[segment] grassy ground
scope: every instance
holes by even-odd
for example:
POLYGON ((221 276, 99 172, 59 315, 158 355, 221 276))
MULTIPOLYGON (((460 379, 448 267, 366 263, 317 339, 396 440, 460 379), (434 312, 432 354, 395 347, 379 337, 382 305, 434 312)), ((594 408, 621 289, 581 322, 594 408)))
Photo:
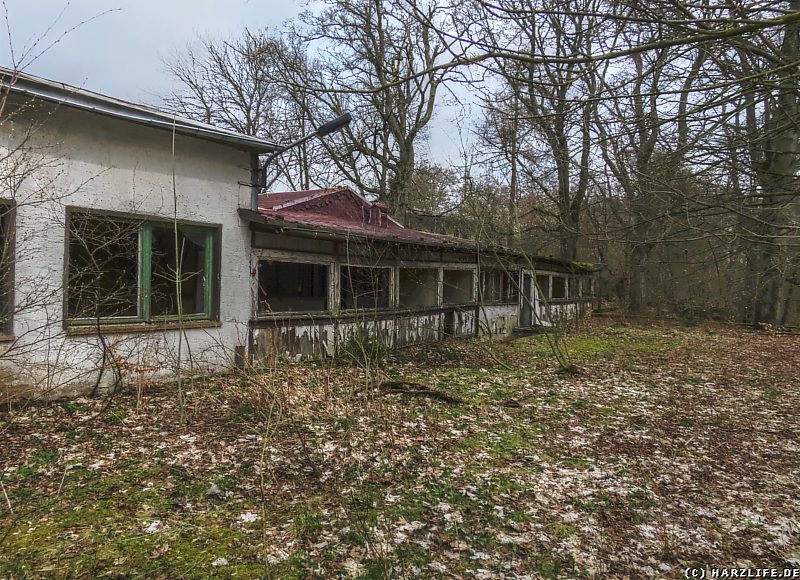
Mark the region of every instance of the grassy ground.
POLYGON ((542 336, 495 344, 460 341, 403 350, 381 368, 379 379, 416 382, 464 400, 455 404, 416 395, 376 394, 358 367, 286 364, 251 377, 218 379, 191 386, 182 425, 173 388, 150 388, 137 410, 135 393, 122 393, 110 401, 83 400, 0 412, 0 577, 93 577, 106 574, 159 577, 546 577, 682 577, 686 565, 800 566, 800 376, 799 337, 716 328, 623 327, 597 322, 565 340, 579 374, 560 373, 542 336))

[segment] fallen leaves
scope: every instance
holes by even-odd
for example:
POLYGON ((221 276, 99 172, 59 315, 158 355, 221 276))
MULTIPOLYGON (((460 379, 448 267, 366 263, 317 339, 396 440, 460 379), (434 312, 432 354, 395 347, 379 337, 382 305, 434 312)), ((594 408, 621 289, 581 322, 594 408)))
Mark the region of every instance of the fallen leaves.
POLYGON ((424 385, 457 401, 457 405, 401 393, 371 396, 366 388, 375 379, 352 367, 326 364, 280 364, 253 377, 217 378, 189 389, 187 424, 180 426, 174 393, 166 387, 150 388, 138 413, 134 393, 118 397, 108 410, 102 401, 87 399, 10 411, 1 416, 4 442, 0 468, 0 576, 29 574, 60 561, 51 574, 153 572, 166 576, 209 575, 222 568, 236 576, 290 575, 467 576, 491 578, 577 576, 662 577, 697 561, 721 566, 746 561, 762 566, 796 566, 800 543, 800 435, 799 340, 792 336, 717 329, 617 328, 599 324, 566 340, 583 372, 576 376, 557 374, 540 336, 490 346, 458 341, 400 351, 380 372, 379 381, 424 385), (113 413, 112 421, 90 419, 100 412, 113 413))

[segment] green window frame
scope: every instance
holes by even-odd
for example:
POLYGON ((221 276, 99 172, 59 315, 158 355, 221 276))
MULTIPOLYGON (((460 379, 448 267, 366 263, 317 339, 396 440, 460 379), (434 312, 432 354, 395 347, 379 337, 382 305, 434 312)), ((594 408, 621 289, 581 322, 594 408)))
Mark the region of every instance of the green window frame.
POLYGON ((15 227, 15 213, 16 207, 13 201, 0 199, 0 335, 13 335, 14 295, 14 271, 16 234, 15 227))
MULTIPOLYGON (((151 323, 184 320, 216 320, 218 316, 219 280, 218 272, 220 227, 216 226, 178 221, 178 254, 175 253, 175 222, 136 216, 74 210, 68 213, 66 237, 67 249, 65 279, 64 317, 67 325, 116 324, 151 323), (73 260, 76 232, 72 227, 80 219, 126 227, 131 234, 136 230, 137 239, 136 256, 136 282, 127 289, 132 295, 135 289, 135 315, 128 314, 116 315, 97 312, 90 317, 83 311, 75 312, 75 304, 81 304, 80 292, 72 282, 77 279, 73 267, 78 259, 73 260), (185 284, 195 284, 195 291, 187 293, 195 308, 188 312, 184 311, 185 284), (177 300, 168 284, 177 282, 176 273, 180 273, 181 285, 181 299, 177 300), (187 256, 194 257, 195 271, 184 271, 182 265, 187 256), (193 255, 185 251, 186 246, 194 246, 193 255), (163 246, 158 245, 158 237, 167 240, 163 246), (181 256, 180 262, 175 258, 176 254, 181 256), (158 301, 159 295, 166 300, 158 301)), ((91 288, 91 271, 88 282, 81 285, 83 291, 90 290, 100 297, 105 289, 101 287, 91 288)), ((101 281, 103 272, 96 272, 96 279, 101 281)))

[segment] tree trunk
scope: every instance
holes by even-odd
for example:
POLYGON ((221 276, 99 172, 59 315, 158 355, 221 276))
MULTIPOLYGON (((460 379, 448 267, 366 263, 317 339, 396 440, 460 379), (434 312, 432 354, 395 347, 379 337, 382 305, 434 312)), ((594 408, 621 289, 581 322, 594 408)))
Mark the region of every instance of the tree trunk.
POLYGON ((763 324, 780 325, 785 321, 790 290, 789 271, 791 260, 790 248, 785 236, 788 232, 787 208, 776 208, 759 214, 764 223, 760 223, 759 238, 756 242, 755 251, 751 253, 751 265, 753 269, 755 282, 752 324, 758 326, 763 324))
MULTIPOLYGON (((792 262, 791 226, 797 198, 798 144, 800 140, 800 108, 798 104, 798 78, 797 63, 800 58, 800 26, 796 21, 786 25, 780 54, 787 65, 781 69, 774 103, 768 103, 762 132, 757 144, 758 180, 761 187, 760 196, 753 204, 753 244, 755 251, 751 253, 751 266, 755 267, 757 277, 752 322, 756 326, 762 324, 780 325, 785 318, 784 312, 789 294, 789 269, 792 262)), ((800 11, 800 0, 790 0, 789 11, 800 11)))
POLYGON ((627 288, 627 302, 629 311, 634 313, 642 311, 645 305, 646 299, 646 280, 647 276, 645 271, 649 249, 645 244, 636 244, 632 247, 629 257, 628 271, 629 277, 629 282, 627 288))
POLYGON ((561 218, 562 222, 559 229, 560 249, 560 259, 572 262, 577 260, 579 235, 579 215, 573 211, 563 212, 563 214, 561 218))

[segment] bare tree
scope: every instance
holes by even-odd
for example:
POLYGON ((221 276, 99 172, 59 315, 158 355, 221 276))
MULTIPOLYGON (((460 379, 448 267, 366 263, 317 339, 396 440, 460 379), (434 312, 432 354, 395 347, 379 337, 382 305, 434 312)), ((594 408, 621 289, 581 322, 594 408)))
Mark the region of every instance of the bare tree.
MULTIPOLYGON (((571 260, 590 247, 625 275, 623 295, 629 307, 639 310, 663 283, 663 260, 735 269, 738 282, 723 291, 745 293, 736 316, 756 322, 785 323, 798 274, 797 104, 800 7, 795 1, 687 5, 678 1, 625 3, 584 0, 557 7, 538 0, 453 0, 447 3, 391 0, 327 0, 287 29, 283 39, 247 34, 245 40, 205 49, 215 68, 227 71, 231 57, 254 83, 229 74, 209 76, 207 82, 234 92, 230 101, 205 97, 210 88, 187 77, 186 85, 196 84, 194 117, 213 107, 255 112, 231 87, 259 85, 284 105, 257 110, 293 127, 311 128, 350 109, 357 119, 346 131, 288 161, 302 168, 297 183, 327 185, 341 177, 388 204, 402 215, 413 206, 415 216, 451 211, 439 229, 475 235, 478 229, 526 249, 547 247, 553 229, 560 258, 571 260), (449 186, 455 202, 436 208, 417 155, 442 94, 455 75, 484 100, 486 116, 461 188, 449 186), (703 258, 685 257, 703 244, 703 258), (490 212, 491 220, 476 219, 475 212, 490 212)), ((719 291, 734 278, 717 274, 719 291)), ((204 70, 190 59, 190 69, 204 70)))
MULTIPOLYGON (((215 40, 208 38, 198 38, 197 42, 174 55, 164 63, 168 71, 179 84, 179 89, 165 99, 166 107, 177 114, 249 135, 281 142, 291 142, 308 133, 313 126, 306 91, 289 81, 296 76, 298 70, 306 70, 307 64, 304 49, 271 32, 252 33, 245 30, 242 35, 232 40, 215 40)), ((285 182, 293 189, 309 188, 311 184, 311 167, 322 163, 317 159, 318 145, 310 143, 291 150, 274 161, 274 166, 285 182)))
POLYGON ((442 38, 454 41, 450 61, 441 66, 480 67, 521 84, 523 102, 549 151, 556 192, 552 197, 561 221, 562 258, 574 259, 582 208, 590 188, 605 192, 607 210, 618 213, 616 240, 628 245, 627 267, 631 274, 629 294, 634 307, 641 303, 642 273, 654 246, 683 240, 688 246, 700 239, 727 239, 726 253, 733 253, 738 245, 746 254, 753 296, 748 310, 753 322, 783 323, 797 273, 797 79, 799 6, 793 2, 735 3, 722 6, 673 2, 623 4, 591 1, 557 8, 530 0, 455 2, 445 26, 435 27, 442 38), (685 176, 701 188, 680 186, 674 176, 685 176), (739 227, 731 229, 731 220, 716 219, 723 214, 737 218, 739 227), (675 220, 682 212, 698 219, 675 220), (619 195, 628 201, 619 205, 619 195))
POLYGON ((469 3, 459 17, 459 26, 472 38, 486 39, 469 47, 488 50, 493 58, 481 60, 480 65, 501 82, 507 95, 506 120, 510 122, 511 135, 504 137, 505 147, 514 158, 510 166, 512 230, 516 228, 514 224, 518 194, 518 163, 532 185, 555 205, 559 222, 560 256, 567 260, 576 260, 580 227, 581 211, 591 184, 592 121, 596 107, 597 65, 582 60, 585 55, 591 55, 602 40, 599 15, 600 1, 584 0, 564 11, 555 11, 526 0, 502 0, 492 4, 478 2, 478 11, 469 3), (534 132, 535 140, 525 154, 530 157, 527 163, 520 150, 520 123, 534 132), (537 59, 540 54, 553 54, 550 60, 537 59), (504 46, 502 56, 494 51, 504 46), (544 163, 543 157, 535 153, 547 153, 544 163), (538 162, 530 164, 531 156, 538 162), (510 59, 508 54, 519 55, 510 59))
MULTIPOLYGON (((433 116, 440 89, 446 72, 434 69, 447 48, 424 21, 408 18, 405 9, 409 3, 396 0, 327 0, 319 12, 306 14, 301 25, 290 29, 297 38, 307 41, 314 52, 313 65, 292 78, 292 91, 300 88, 311 97, 311 101, 299 104, 318 124, 331 116, 350 110, 356 119, 338 138, 329 140, 325 145, 339 172, 363 191, 377 197, 402 215, 413 202, 410 185, 417 162, 417 148, 433 116)), ((431 17, 434 8, 413 2, 413 6, 431 17)))

